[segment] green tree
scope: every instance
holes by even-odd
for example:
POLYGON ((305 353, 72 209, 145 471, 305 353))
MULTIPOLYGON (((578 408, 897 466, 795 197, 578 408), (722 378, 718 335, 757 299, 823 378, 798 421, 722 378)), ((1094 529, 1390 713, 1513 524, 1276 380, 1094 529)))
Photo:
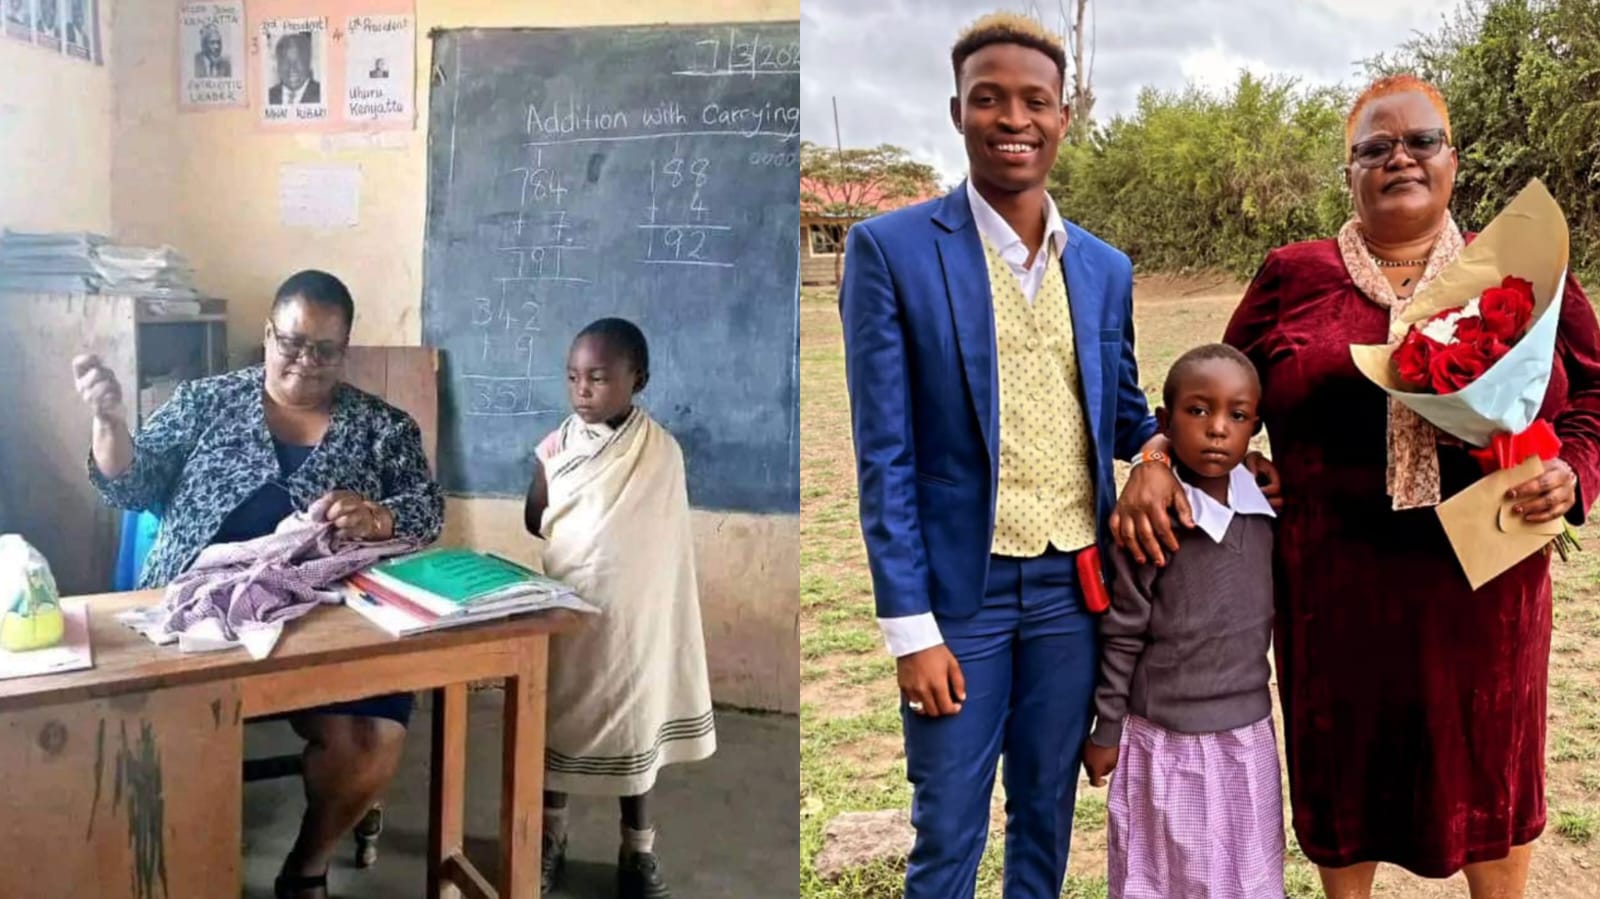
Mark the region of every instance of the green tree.
MULTIPOLYGON (((1332 236, 1350 212, 1343 180, 1343 120, 1353 95, 1346 89, 1311 89, 1245 74, 1221 97, 1191 87, 1181 92, 1143 91, 1133 114, 1096 124, 1088 140, 1063 147, 1050 183, 1063 213, 1128 252, 1143 269, 1219 268, 1247 275, 1270 248, 1299 240, 1332 236)), ((1572 268, 1581 275, 1600 275, 1600 0, 1469 0, 1435 28, 1366 63, 1368 76, 1411 71, 1438 85, 1448 101, 1460 161, 1453 210, 1464 229, 1482 228, 1534 177, 1544 181, 1567 214, 1572 237, 1572 268)))
POLYGON ((1561 204, 1568 219, 1572 238, 1572 269, 1584 274, 1600 269, 1600 131, 1600 0, 1492 0, 1466 3, 1439 31, 1413 38, 1395 52, 1368 62, 1373 75, 1409 70, 1437 84, 1447 101, 1460 162, 1453 207, 1463 228, 1481 228, 1534 177, 1542 180, 1561 204))
MULTIPOLYGON (((939 191, 939 174, 932 166, 914 159, 902 148, 887 143, 871 148, 847 148, 841 151, 802 140, 800 205, 809 212, 850 220, 868 217, 883 210, 939 191)), ((835 278, 842 273, 842 239, 835 250, 835 278)))
POLYGON ((874 214, 885 206, 937 192, 939 182, 938 173, 932 166, 915 160, 902 148, 887 143, 871 148, 847 148, 842 151, 805 141, 801 145, 801 203, 806 209, 824 214, 859 218, 874 214))

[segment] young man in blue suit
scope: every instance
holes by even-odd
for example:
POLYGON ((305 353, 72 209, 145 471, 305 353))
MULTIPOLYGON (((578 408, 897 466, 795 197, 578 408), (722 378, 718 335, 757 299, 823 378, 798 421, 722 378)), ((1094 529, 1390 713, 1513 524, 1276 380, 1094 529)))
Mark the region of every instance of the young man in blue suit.
MULTIPOLYGON (((907 869, 906 899, 954 899, 973 895, 998 760, 1003 756, 1007 819, 1004 888, 1006 899, 1055 899, 1067 864, 1081 748, 1086 738, 1097 668, 1097 624, 1082 606, 1077 563, 1080 552, 1097 545, 1109 553, 1112 528, 1127 532, 1131 551, 1142 560, 1176 548, 1165 510, 1194 525, 1137 378, 1131 314, 1132 269, 1125 255, 1060 217, 1045 185, 1069 116, 1062 99, 1066 60, 1059 40, 1028 18, 996 13, 970 26, 951 51, 957 87, 950 113, 966 144, 970 178, 948 196, 860 223, 849 231, 841 303, 860 490, 860 509, 880 623, 897 666, 916 841, 907 869), (1115 458, 1137 462, 1115 514, 1115 458)), ((1257 455, 1250 466, 1271 480, 1270 466, 1257 455)))

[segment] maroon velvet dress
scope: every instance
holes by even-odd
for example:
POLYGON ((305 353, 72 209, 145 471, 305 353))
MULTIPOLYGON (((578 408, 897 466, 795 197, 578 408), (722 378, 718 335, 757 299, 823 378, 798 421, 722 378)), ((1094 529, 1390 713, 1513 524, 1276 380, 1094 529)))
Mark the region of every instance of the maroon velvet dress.
MULTIPOLYGON (((1473 593, 1431 509, 1394 512, 1386 488, 1386 397, 1353 366, 1348 346, 1384 342, 1390 313, 1358 293, 1332 239, 1292 245, 1270 252, 1227 328, 1224 340, 1250 356, 1264 380, 1262 412, 1284 489, 1275 570, 1277 601, 1275 638, 1294 829, 1305 854, 1318 865, 1337 867, 1368 861, 1395 863, 1426 877, 1445 877, 1467 864, 1498 859, 1541 834, 1546 820, 1544 767, 1546 695, 1552 612, 1548 560, 1538 553, 1473 593)), ((1568 518, 1580 524, 1600 482, 1600 326, 1581 288, 1569 278, 1560 314, 1555 363, 1543 410, 1564 442, 1561 454, 1579 476, 1579 498, 1568 518)), ((1447 498, 1482 475, 1460 447, 1440 446, 1441 494, 1447 498)))

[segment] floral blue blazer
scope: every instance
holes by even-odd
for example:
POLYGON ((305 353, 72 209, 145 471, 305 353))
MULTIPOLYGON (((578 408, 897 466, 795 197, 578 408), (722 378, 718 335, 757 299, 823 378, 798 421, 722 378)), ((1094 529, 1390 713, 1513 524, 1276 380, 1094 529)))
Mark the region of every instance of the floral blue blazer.
POLYGON ((257 366, 180 384, 171 399, 152 415, 134 438, 133 465, 117 479, 105 479, 89 455, 89 477, 110 505, 126 509, 154 511, 163 521, 138 582, 141 588, 160 587, 190 566, 234 509, 270 480, 287 488, 297 508, 303 509, 332 489, 349 489, 386 506, 394 513, 396 535, 432 543, 442 530, 444 503, 442 491, 430 474, 418 425, 409 415, 378 398, 345 384, 335 394, 330 425, 321 443, 293 475, 282 478, 263 408, 264 368, 257 366))

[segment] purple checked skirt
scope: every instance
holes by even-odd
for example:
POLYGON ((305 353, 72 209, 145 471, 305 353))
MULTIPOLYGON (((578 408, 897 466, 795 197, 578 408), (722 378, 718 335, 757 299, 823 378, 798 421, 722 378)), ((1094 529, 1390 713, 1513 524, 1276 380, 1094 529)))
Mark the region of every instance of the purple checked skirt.
POLYGON ((1207 734, 1177 734, 1136 715, 1125 718, 1118 763, 1111 780, 1108 797, 1108 878, 1110 899, 1283 899, 1284 840, 1280 774, 1272 717, 1230 731, 1207 734))

